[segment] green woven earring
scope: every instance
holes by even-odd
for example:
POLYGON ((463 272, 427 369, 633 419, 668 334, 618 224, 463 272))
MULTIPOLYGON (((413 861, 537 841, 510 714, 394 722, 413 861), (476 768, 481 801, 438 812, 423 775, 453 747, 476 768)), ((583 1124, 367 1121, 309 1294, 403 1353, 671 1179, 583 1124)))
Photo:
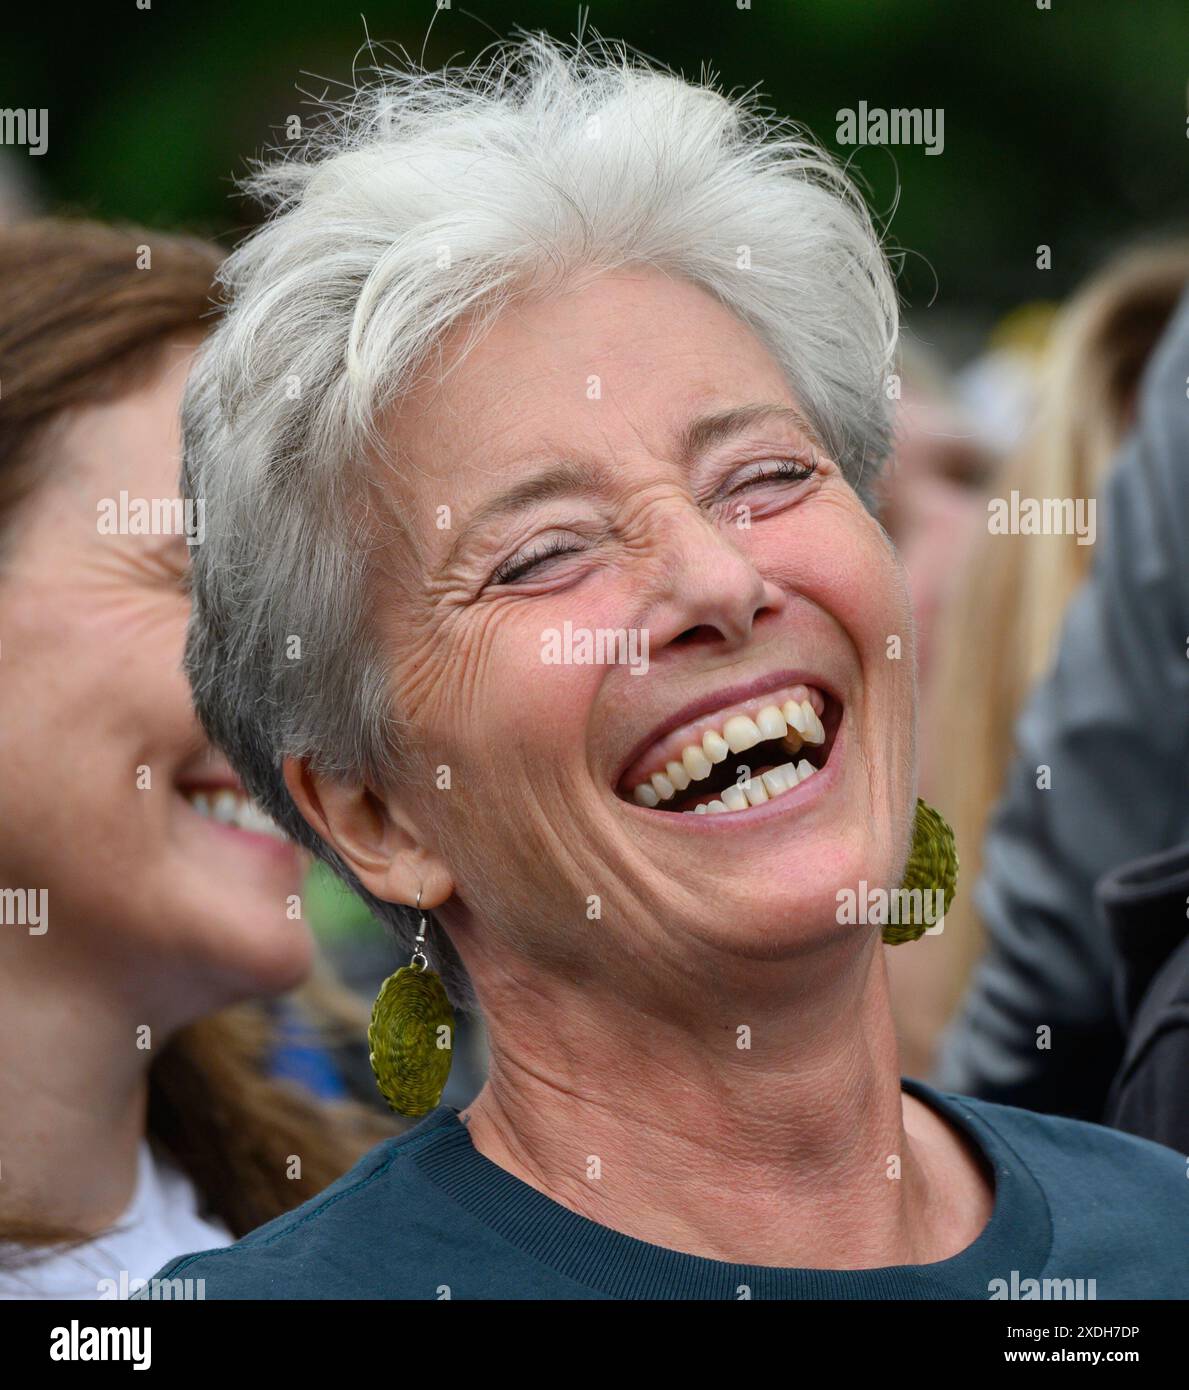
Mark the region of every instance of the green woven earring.
MULTIPOLYGON (((428 919, 422 914, 410 965, 399 969, 383 983, 374 1005, 368 1032, 371 1065, 381 1092, 394 1112, 411 1117, 423 1116, 438 1106, 450 1071, 454 1031, 454 1015, 440 978, 429 968, 424 949, 428 919)), ((419 889, 416 907, 420 911, 421 893, 419 889)))
MULTIPOLYGON (((953 830, 939 812, 918 797, 916 808, 912 844, 901 889, 905 892, 921 891, 920 905, 924 906, 926 893, 939 890, 942 895, 943 913, 947 910, 956 890, 958 859, 953 830)), ((883 941, 888 944, 901 944, 919 939, 931 924, 923 913, 913 910, 908 921, 885 925, 882 930, 883 941)))

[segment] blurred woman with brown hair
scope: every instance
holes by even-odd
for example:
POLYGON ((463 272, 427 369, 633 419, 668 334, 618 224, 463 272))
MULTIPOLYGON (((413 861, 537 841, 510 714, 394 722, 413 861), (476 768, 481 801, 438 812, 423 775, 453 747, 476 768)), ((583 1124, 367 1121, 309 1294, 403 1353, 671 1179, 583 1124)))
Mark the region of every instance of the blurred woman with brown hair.
POLYGON ((0 1297, 121 1297, 172 1255, 197 1245, 225 1244, 321 1190, 391 1127, 360 1109, 331 1110, 265 1074, 270 1034, 264 1012, 242 1002, 292 989, 312 970, 312 939, 299 911, 303 857, 249 801, 226 761, 209 746, 195 718, 180 664, 188 615, 188 550, 202 541, 203 517, 178 509, 178 404, 191 353, 203 335, 219 253, 204 242, 139 229, 50 220, 0 229, 0 824, 0 1297))
MULTIPOLYGON (((981 873, 983 836, 1014 751, 1013 729, 1028 694, 1049 668, 1067 605, 1087 575, 1095 549, 1072 534, 991 534, 985 525, 978 530, 940 627, 935 679, 922 696, 924 738, 932 729, 936 801, 954 826, 966 883, 973 884, 981 873)), ((994 490, 999 497, 1095 499, 1118 449, 1133 422, 1138 382, 1189 281, 1189 243, 1176 242, 1130 250, 1097 274, 1058 314, 1047 351, 1034 424, 1025 442, 996 475, 994 490)), ((914 954, 887 952, 897 1020, 909 1074, 928 1074, 937 1039, 962 999, 985 939, 972 893, 966 893, 947 910, 944 932, 924 938, 914 954)))

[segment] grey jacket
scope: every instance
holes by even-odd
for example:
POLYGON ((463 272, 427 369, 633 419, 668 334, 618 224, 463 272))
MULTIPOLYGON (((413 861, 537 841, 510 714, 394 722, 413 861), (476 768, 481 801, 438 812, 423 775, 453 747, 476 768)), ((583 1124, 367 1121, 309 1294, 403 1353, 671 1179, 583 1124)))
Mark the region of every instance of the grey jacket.
POLYGON ((940 1088, 1043 1111, 1098 1120, 1124 1050, 1114 1008, 1111 941, 1094 908, 1096 880, 1124 864, 1189 840, 1189 295, 1182 302, 1143 379, 1136 425, 1113 470, 1099 508, 1092 574, 1067 611, 1054 670, 1035 690, 1017 726, 1017 753, 984 846, 985 865, 975 898, 990 944, 962 1007, 943 1040, 934 1081, 940 1088), (1051 768, 1051 789, 1037 790, 1038 767, 1051 768))

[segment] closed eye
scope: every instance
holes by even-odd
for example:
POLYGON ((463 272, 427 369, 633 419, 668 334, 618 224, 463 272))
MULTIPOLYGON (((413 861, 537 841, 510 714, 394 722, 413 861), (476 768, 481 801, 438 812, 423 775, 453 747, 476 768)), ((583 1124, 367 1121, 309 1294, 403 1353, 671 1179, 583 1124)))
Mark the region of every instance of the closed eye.
POLYGON ((793 458, 782 458, 764 461, 755 466, 756 471, 728 490, 729 495, 757 484, 777 480, 796 482, 804 482, 817 471, 817 465, 815 461, 793 458))
MULTIPOLYGON (((573 543, 573 537, 554 536, 513 555, 496 567, 488 581, 497 586, 511 586, 551 559, 563 555, 581 553, 587 547, 573 543)), ((797 458, 776 458, 756 464, 751 474, 720 494, 728 496, 757 485, 774 481, 802 483, 817 471, 816 461, 797 458)))
POLYGON ((562 537, 554 537, 525 552, 518 553, 501 563, 492 573, 491 582, 498 585, 512 584, 551 558, 564 554, 579 553, 583 548, 562 537))

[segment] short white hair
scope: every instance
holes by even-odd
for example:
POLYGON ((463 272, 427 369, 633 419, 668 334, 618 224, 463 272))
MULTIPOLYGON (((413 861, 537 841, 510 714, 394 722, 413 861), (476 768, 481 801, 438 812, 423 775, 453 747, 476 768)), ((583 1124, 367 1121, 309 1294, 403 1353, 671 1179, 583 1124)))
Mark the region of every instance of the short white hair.
MULTIPOLYGON (((888 375, 897 343, 897 302, 887 261, 863 201, 841 168, 799 128, 762 110, 751 96, 733 97, 660 69, 621 46, 598 41, 566 46, 540 35, 500 44, 468 68, 381 68, 346 101, 328 104, 304 141, 257 166, 245 185, 270 208, 270 216, 224 263, 227 310, 199 352, 183 409, 184 494, 206 502, 206 539, 193 553, 194 603, 186 663, 203 723, 269 814, 361 892, 346 865, 309 829, 285 790, 281 770, 286 755, 307 759, 321 773, 391 786, 401 770, 400 691, 392 688, 390 662, 369 625, 366 588, 379 536, 377 494, 366 476, 380 412, 400 396, 447 330, 470 312, 481 327, 517 295, 554 293, 593 271, 646 264, 705 288, 749 325, 783 368, 795 397, 829 452, 864 499, 891 446, 888 375)), ((436 964, 457 1006, 476 1006, 465 970, 442 933, 436 933, 436 964)), ((369 905, 409 944, 416 917, 364 893, 369 905)))

